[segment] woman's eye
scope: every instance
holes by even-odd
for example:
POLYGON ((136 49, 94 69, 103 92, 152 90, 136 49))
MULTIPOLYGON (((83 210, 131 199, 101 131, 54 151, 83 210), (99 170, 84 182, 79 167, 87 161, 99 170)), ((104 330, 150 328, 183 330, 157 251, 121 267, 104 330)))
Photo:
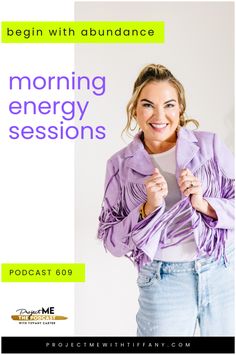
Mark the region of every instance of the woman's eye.
POLYGON ((170 103, 166 105, 167 108, 171 108, 174 107, 174 104, 170 103))
POLYGON ((144 102, 143 107, 149 108, 152 108, 152 105, 149 103, 145 103, 144 102))

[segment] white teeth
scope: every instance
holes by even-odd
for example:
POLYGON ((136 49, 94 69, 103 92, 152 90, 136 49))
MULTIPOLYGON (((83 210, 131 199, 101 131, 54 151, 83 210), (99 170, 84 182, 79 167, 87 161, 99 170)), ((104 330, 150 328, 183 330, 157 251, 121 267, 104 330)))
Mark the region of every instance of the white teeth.
POLYGON ((151 125, 155 128, 164 128, 168 125, 166 123, 160 124, 151 123, 151 125))

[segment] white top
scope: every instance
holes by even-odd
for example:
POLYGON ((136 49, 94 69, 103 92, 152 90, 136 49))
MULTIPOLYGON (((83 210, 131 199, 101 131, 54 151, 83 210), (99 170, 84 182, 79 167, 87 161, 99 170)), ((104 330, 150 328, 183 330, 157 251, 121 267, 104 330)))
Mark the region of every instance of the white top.
MULTIPOLYGON (((154 154, 150 154, 151 159, 153 163, 154 167, 157 167, 166 180, 168 187, 168 194, 165 199, 166 205, 166 210, 170 209, 174 204, 181 200, 181 194, 176 178, 175 174, 176 170, 176 148, 175 146, 169 150, 162 153, 154 154)), ((158 248, 154 258, 155 259, 163 261, 191 261, 196 259, 197 251, 194 236, 192 236, 178 244, 164 249, 158 248)))

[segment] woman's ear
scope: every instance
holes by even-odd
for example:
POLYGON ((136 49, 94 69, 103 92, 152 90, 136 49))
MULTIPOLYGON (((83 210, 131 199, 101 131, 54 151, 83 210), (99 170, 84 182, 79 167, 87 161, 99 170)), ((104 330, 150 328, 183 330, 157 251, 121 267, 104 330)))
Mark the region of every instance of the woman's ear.
POLYGON ((179 113, 181 117, 184 113, 184 108, 182 104, 180 104, 179 107, 179 113))
POLYGON ((183 106, 181 105, 179 105, 179 114, 181 117, 183 110, 183 106))

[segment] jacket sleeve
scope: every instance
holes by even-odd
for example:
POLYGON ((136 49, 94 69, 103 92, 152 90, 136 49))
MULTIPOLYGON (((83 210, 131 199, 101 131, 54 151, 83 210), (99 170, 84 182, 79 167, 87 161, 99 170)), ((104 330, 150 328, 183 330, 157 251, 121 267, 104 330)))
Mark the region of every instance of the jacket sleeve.
POLYGON ((119 176, 119 169, 113 166, 112 160, 108 160, 107 166, 105 184, 105 190, 102 208, 99 218, 98 238, 102 239, 106 250, 117 257, 125 255, 133 259, 138 263, 143 264, 152 259, 156 251, 157 244, 151 246, 150 254, 146 248, 147 239, 146 235, 154 216, 162 214, 165 208, 164 204, 147 217, 140 221, 139 216, 139 211, 142 204, 140 204, 130 211, 127 207, 123 196, 121 182, 119 176), (132 255, 127 255, 130 251, 132 255))
POLYGON ((216 164, 218 168, 218 172, 220 181, 221 198, 211 197, 204 197, 212 207, 215 211, 217 215, 217 220, 211 218, 205 215, 202 215, 204 221, 207 226, 212 228, 227 229, 234 229, 234 199, 235 195, 234 164, 234 159, 232 153, 218 137, 216 134, 214 137, 214 159, 216 164))

